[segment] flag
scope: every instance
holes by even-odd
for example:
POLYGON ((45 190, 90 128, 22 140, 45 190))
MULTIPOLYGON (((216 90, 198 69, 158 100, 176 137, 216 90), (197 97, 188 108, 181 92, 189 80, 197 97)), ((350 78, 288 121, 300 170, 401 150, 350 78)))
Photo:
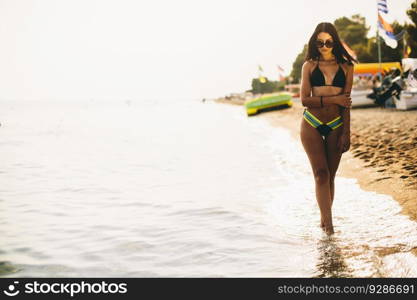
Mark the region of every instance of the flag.
POLYGON ((384 39, 385 43, 390 47, 394 49, 398 47, 398 43, 392 29, 391 25, 384 20, 381 15, 378 15, 378 22, 379 32, 380 36, 384 39))
POLYGON ((406 39, 404 38, 403 54, 403 58, 408 58, 411 51, 411 49, 408 45, 406 39))
POLYGON ((388 14, 388 9, 387 5, 386 0, 378 0, 377 4, 378 10, 378 12, 385 13, 383 14, 388 14))
POLYGON ((284 70, 280 65, 276 65, 278 70, 278 81, 280 82, 285 80, 285 76, 283 75, 284 71, 284 70))
POLYGON ((377 0, 378 18, 378 31, 380 35, 384 40, 387 45, 392 48, 397 48, 398 44, 397 40, 397 36, 395 35, 392 27, 388 21, 387 20, 389 17, 388 13, 389 13, 387 2, 387 0, 377 0))
POLYGON ((261 72, 263 72, 263 67, 262 69, 261 65, 258 65, 258 70, 261 72))
POLYGON ((407 55, 408 56, 409 56, 412 50, 410 46, 407 45, 406 51, 407 55))

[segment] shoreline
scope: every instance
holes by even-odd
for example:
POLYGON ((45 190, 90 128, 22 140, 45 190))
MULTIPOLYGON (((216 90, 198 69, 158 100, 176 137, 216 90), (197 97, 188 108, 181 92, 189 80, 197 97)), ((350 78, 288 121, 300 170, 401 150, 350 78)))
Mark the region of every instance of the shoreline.
MULTIPOLYGON (((351 148, 343 154, 336 176, 356 179, 359 186, 364 190, 389 195, 401 205, 401 213, 407 216, 413 221, 417 221, 417 110, 411 111, 400 111, 393 109, 373 107, 369 108, 351 108, 351 148)), ((299 136, 303 107, 300 103, 295 101, 293 107, 289 109, 282 109, 265 112, 255 116, 266 118, 273 127, 283 127, 289 130, 295 139, 300 140, 299 136)), ((220 98, 213 101, 242 106, 243 102, 238 99, 233 101, 220 98)), ((417 247, 411 252, 417 256, 417 247)))

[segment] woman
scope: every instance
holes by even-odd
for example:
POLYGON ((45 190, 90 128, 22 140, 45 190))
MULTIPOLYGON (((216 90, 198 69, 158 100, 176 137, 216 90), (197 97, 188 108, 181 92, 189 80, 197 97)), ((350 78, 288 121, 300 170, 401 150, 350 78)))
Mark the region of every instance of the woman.
POLYGON ((302 143, 310 162, 314 176, 316 196, 321 215, 321 228, 330 235, 334 233, 331 208, 334 196, 334 181, 337 169, 343 152, 349 151, 350 145, 350 114, 351 100, 350 95, 353 79, 353 62, 357 62, 345 49, 342 44, 335 28, 331 23, 320 23, 316 28, 308 43, 308 50, 305 61, 302 67, 301 90, 300 95, 302 104, 305 108, 303 115, 300 134, 302 143))

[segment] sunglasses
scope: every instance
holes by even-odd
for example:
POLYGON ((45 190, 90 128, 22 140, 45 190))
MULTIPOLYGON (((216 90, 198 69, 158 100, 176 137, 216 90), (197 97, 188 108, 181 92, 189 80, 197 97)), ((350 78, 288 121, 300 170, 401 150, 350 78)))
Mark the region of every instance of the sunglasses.
POLYGON ((317 40, 316 42, 316 46, 319 48, 321 48, 325 46, 328 48, 332 48, 334 47, 334 43, 333 41, 329 39, 324 42, 321 40, 317 40))

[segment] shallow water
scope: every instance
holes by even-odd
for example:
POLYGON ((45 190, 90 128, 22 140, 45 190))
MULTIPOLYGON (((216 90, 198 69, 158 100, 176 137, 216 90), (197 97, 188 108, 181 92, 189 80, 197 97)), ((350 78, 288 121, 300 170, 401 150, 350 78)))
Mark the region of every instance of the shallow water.
POLYGON ((333 208, 335 235, 329 238, 319 228, 319 215, 309 163, 299 141, 293 139, 285 129, 271 127, 262 117, 247 118, 242 107, 188 100, 171 102, 167 98, 157 101, 83 102, 21 101, 0 103, 0 182, 0 274, 4 277, 40 276, 45 277, 252 277, 417 277, 417 259, 408 251, 417 246, 416 223, 401 214, 399 205, 391 197, 361 190, 354 179, 336 177, 336 193, 333 208))

